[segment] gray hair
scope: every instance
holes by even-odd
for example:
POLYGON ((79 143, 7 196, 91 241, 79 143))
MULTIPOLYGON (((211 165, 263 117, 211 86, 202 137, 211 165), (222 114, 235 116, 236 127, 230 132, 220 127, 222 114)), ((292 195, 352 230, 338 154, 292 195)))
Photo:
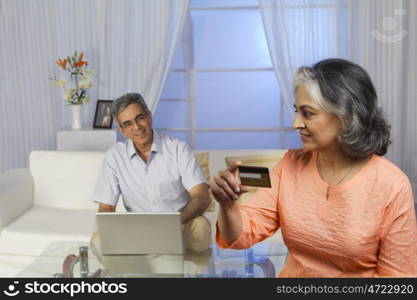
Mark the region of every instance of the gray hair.
POLYGON ((142 96, 138 93, 128 93, 116 99, 112 104, 111 108, 111 112, 114 118, 117 120, 118 115, 124 111, 129 105, 135 103, 139 104, 146 113, 150 112, 147 105, 142 96))
POLYGON ((301 86, 306 87, 312 99, 319 107, 325 111, 333 113, 342 121, 342 130, 338 137, 338 141, 347 155, 354 157, 363 157, 374 153, 380 155, 386 154, 388 146, 391 144, 390 137, 390 126, 384 117, 382 111, 377 105, 377 94, 368 73, 360 66, 346 60, 340 59, 328 59, 320 61, 311 67, 303 66, 297 70, 294 79, 294 86, 295 90, 301 86))

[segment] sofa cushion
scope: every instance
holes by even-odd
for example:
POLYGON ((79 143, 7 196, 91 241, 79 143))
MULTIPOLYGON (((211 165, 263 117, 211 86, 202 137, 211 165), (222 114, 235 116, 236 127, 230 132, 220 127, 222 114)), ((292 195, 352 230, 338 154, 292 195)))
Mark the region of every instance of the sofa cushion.
POLYGON ((207 152, 196 152, 195 155, 201 169, 205 177, 208 182, 210 181, 209 160, 209 153, 207 152))
POLYGON ((6 254, 33 255, 40 255, 47 245, 52 242, 59 241, 89 241, 93 233, 96 229, 95 213, 91 211, 82 211, 63 209, 41 207, 35 206, 13 222, 3 228, 0 234, 0 253, 6 254))
MULTIPOLYGON (((38 257, 30 255, 24 255, 4 254, 0 253, 0 277, 29 277, 27 276, 19 276, 20 273, 28 268, 38 257)), ((41 277, 51 277, 52 272, 41 277)))
MULTIPOLYGON (((241 156, 230 156, 226 157, 226 162, 228 166, 233 162, 241 161, 243 165, 251 166, 266 167, 270 170, 282 159, 287 150, 282 150, 272 154, 243 155, 241 156)), ((252 187, 250 191, 241 195, 240 200, 239 198, 240 203, 244 203, 250 199, 254 194, 258 188, 252 187)))
POLYGON ((34 204, 39 206, 60 208, 64 209, 87 210, 97 211, 97 205, 91 199, 96 181, 104 156, 104 152, 84 151, 33 151, 30 155, 30 169, 34 182, 34 204))
POLYGON ((14 220, 14 219, 33 206, 33 179, 28 169, 12 169, 0 175, 0 230, 14 220))

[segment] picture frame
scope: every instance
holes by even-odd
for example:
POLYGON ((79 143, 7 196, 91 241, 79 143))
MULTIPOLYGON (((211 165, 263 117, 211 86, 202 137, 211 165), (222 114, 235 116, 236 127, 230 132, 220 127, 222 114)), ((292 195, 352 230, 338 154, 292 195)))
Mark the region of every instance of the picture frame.
POLYGON ((111 106, 113 102, 112 100, 99 100, 101 99, 97 100, 97 101, 94 119, 93 124, 93 128, 107 129, 111 129, 112 128, 113 118, 111 112, 111 106))

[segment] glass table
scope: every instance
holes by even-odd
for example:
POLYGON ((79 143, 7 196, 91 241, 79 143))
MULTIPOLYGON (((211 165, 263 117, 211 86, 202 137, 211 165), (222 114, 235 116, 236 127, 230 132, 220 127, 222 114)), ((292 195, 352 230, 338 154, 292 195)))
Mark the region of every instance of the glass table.
POLYGON ((198 253, 188 251, 183 255, 121 255, 103 256, 100 262, 93 254, 89 248, 89 242, 63 241, 50 243, 38 258, 17 275, 17 277, 105 277, 174 277, 197 278, 229 277, 245 277, 249 278, 266 277, 276 277, 285 262, 287 251, 285 245, 281 243, 265 242, 256 244, 252 248, 243 250, 223 249, 218 248, 216 244, 212 244, 208 251, 198 253))

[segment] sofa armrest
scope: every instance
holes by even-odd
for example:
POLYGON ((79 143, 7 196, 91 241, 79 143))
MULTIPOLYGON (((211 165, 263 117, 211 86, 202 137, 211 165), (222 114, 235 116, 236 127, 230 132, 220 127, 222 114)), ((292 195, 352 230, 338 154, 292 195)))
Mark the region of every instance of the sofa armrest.
POLYGON ((0 175, 0 230, 33 206, 33 179, 30 173, 29 169, 12 169, 0 175))

